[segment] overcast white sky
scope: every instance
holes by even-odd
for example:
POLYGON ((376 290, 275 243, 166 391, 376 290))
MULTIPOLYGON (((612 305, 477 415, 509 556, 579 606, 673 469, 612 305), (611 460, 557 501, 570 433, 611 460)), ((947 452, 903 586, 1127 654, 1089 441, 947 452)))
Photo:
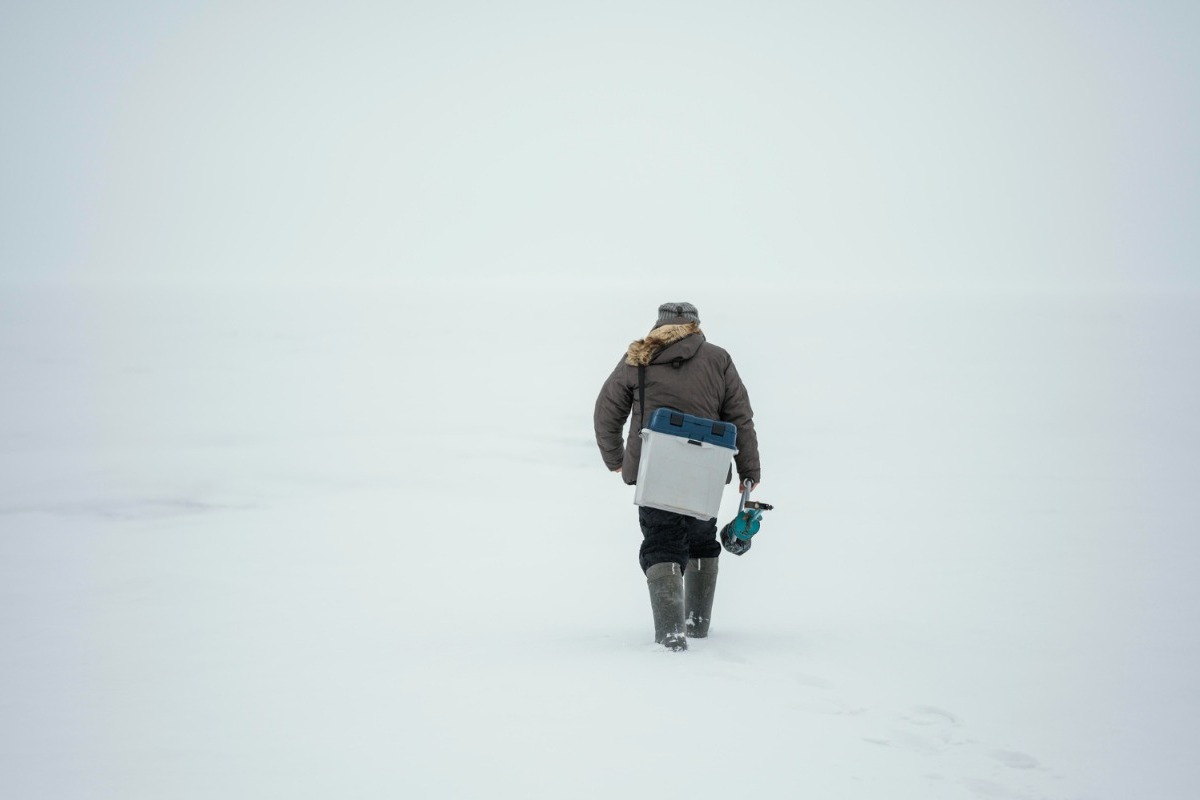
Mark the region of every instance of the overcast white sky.
POLYGON ((1199 286, 1200 4, 1156 2, 609 2, 603 3, 159 2, 8 2, 0 13, 0 220, 0 277, 66 280, 207 278, 359 280, 559 274, 572 281, 777 279, 802 285, 961 288, 1199 286))

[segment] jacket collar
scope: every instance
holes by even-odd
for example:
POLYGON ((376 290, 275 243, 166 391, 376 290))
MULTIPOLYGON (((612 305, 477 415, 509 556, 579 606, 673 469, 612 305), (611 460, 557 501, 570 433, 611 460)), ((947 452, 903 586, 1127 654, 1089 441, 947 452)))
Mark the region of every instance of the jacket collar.
POLYGON ((700 334, 700 340, 696 343, 697 348, 703 340, 703 335, 698 323, 666 325, 655 328, 643 339, 635 341, 629 345, 626 356, 625 363, 632 366, 642 366, 649 365, 654 359, 656 355, 666 348, 690 336, 700 334))

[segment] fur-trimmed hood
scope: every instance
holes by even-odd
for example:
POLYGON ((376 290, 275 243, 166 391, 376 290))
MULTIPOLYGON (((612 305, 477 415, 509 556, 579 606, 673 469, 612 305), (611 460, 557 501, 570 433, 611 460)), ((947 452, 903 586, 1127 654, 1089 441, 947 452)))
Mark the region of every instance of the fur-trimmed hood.
POLYGON ((626 356, 625 363, 632 366, 644 366, 650 364, 656 354, 665 348, 692 335, 702 333, 699 323, 664 325, 656 328, 644 338, 633 342, 629 345, 626 356))

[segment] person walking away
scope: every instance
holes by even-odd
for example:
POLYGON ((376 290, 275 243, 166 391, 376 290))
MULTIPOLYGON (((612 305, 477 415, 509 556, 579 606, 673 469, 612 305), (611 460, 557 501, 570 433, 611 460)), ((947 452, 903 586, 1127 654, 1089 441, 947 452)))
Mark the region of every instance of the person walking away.
MULTIPOLYGON (((757 438, 748 393, 728 352, 708 342, 700 327, 699 311, 689 302, 661 304, 655 325, 645 338, 632 342, 600 390, 594 409, 595 438, 605 465, 632 486, 637 483, 641 444, 640 431, 655 409, 665 407, 704 418, 731 423, 736 427, 738 452, 734 458, 739 479, 757 485, 761 478, 757 438), (630 423, 628 435, 622 438, 626 421, 630 423)), ((678 513, 642 506, 638 513, 643 537, 638 560, 648 582, 656 641, 672 650, 687 650, 686 637, 702 638, 708 635, 720 555, 716 519, 701 520, 678 513)))

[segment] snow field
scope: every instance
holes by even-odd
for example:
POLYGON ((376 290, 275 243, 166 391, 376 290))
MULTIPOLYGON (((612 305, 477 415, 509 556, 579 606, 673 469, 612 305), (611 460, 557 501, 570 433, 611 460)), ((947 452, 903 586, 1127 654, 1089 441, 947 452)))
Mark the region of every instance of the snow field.
POLYGON ((775 291, 746 308, 708 297, 489 286, 480 288, 6 289, 0 362, 10 379, 0 401, 0 794, 6 797, 619 796, 901 798, 1186 798, 1194 784, 1196 618, 1197 428, 1194 418, 1197 298, 1150 295, 873 295, 775 291), (722 559, 712 635, 679 656, 654 647, 631 490, 603 470, 589 430, 593 396, 628 341, 646 333, 659 301, 695 301, 710 339, 732 352, 756 407, 765 470, 759 497, 775 504, 750 554, 722 559))

